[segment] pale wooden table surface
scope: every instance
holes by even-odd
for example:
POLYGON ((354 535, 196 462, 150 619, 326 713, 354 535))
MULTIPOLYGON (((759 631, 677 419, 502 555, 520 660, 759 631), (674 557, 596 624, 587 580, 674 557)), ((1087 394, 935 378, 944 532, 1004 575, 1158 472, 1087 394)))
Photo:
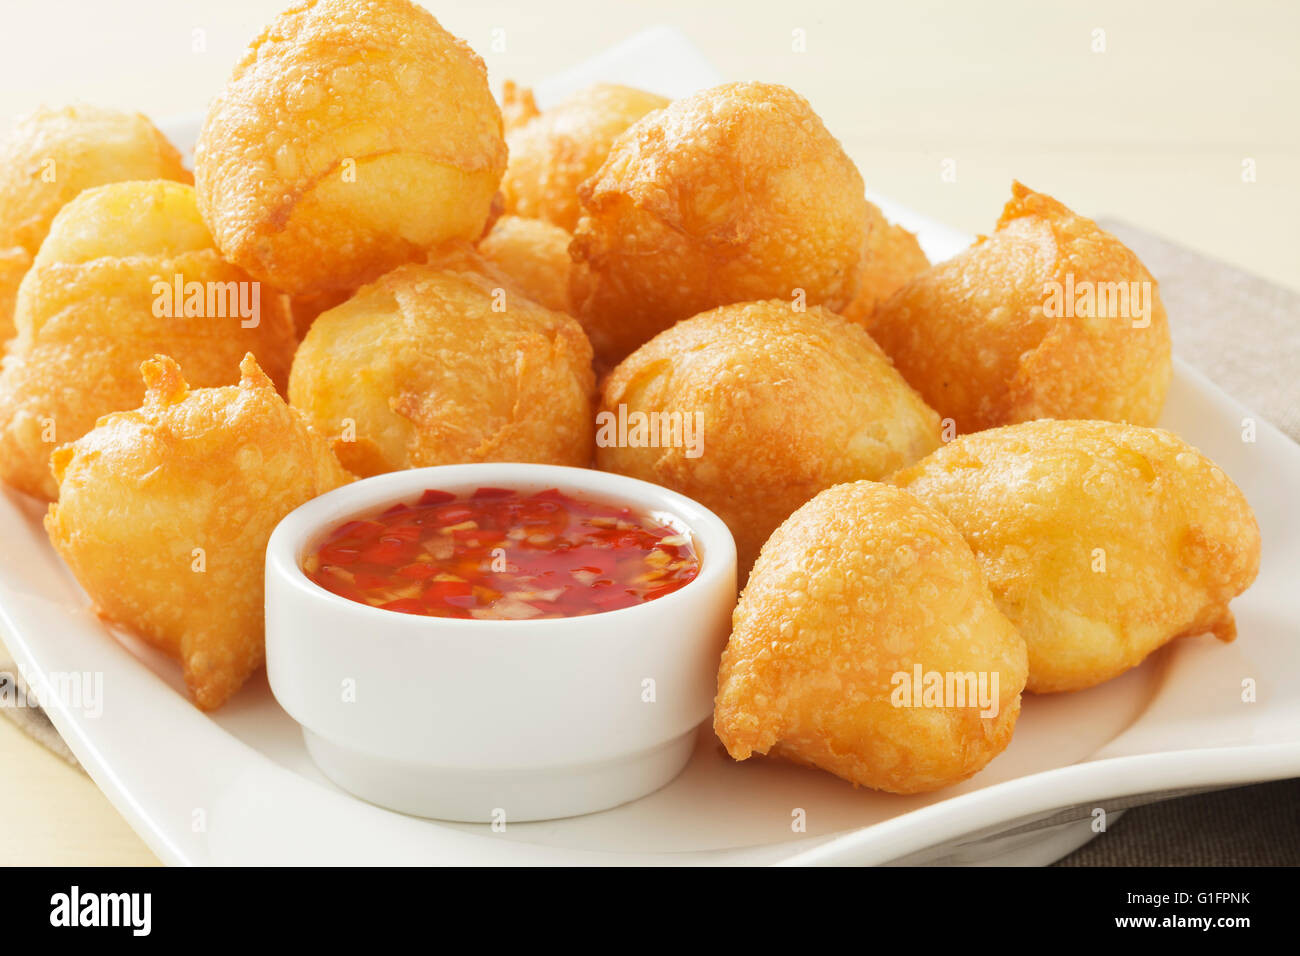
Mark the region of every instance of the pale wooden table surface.
MULTIPOLYGON (((729 78, 785 82, 806 96, 858 162, 871 189, 970 233, 990 230, 1015 177, 1087 214, 1116 216, 1297 290, 1300 284, 1300 5, 1283 0, 1230 3, 1112 0, 980 3, 670 0, 428 2, 435 16, 484 55, 495 89, 507 76, 527 83, 579 61, 645 27, 664 23, 681 29, 729 78), (940 175, 948 160, 955 162, 955 183, 940 175), (1244 165, 1255 169, 1254 181, 1243 181, 1244 165)), ((0 124, 37 105, 79 100, 142 111, 156 119, 199 111, 220 86, 243 46, 288 0, 80 0, 7 0, 0 14, 0 124)), ((0 720, 0 863, 122 864, 152 862, 153 857, 88 779, 0 720)))

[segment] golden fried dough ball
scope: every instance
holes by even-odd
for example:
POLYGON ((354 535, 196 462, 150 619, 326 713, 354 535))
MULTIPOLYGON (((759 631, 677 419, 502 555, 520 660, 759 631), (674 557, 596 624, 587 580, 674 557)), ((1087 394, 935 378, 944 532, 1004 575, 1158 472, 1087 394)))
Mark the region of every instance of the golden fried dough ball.
POLYGON ((1040 420, 964 436, 890 479, 948 516, 973 547, 1000 608, 1019 628, 1029 647, 1029 691, 1038 692, 1075 690, 1101 683, 1137 665, 1153 651, 1176 637, 1212 632, 1225 641, 1236 636, 1229 601, 1247 588, 1257 574, 1261 538, 1252 510, 1236 485, 1206 457, 1168 431, 1105 422, 1040 420))
POLYGON ((254 276, 294 295, 355 288, 402 263, 421 258, 425 250, 450 238, 478 239, 507 161, 500 110, 490 94, 483 62, 468 46, 445 31, 429 13, 406 0, 304 0, 284 12, 253 43, 209 111, 195 151, 195 174, 201 209, 224 256, 254 276))
POLYGON ((573 243, 573 302, 601 360, 615 362, 676 321, 724 304, 778 297, 840 310, 855 294, 868 231, 863 184, 857 169, 805 100, 785 87, 756 83, 735 83, 704 90, 645 117, 619 137, 604 164, 581 188, 582 214, 573 243))
POLYGON ((941 415, 952 418, 961 432, 1041 418, 1098 419, 1153 425, 1162 407, 1172 371, 1169 327, 1155 280, 1132 252, 1090 220, 1077 215, 1052 198, 1015 183, 995 233, 909 283, 874 311, 869 330, 908 380, 941 415))
POLYGON ((668 106, 669 99, 636 89, 612 84, 598 84, 582 90, 556 106, 529 119, 524 119, 530 107, 536 110, 529 92, 526 101, 518 91, 510 92, 509 106, 518 115, 507 139, 510 159, 502 183, 506 212, 549 221, 572 233, 580 215, 578 194, 579 186, 600 168, 619 134, 650 112, 668 106))
POLYGON ((571 261, 567 252, 571 237, 563 228, 542 220, 506 215, 498 220, 491 231, 478 245, 478 251, 510 278, 517 287, 530 298, 552 310, 570 312, 569 285, 571 261))
POLYGON ((12 317, 19 281, 39 249, 57 212, 86 188, 126 180, 168 179, 187 183, 192 181, 176 150, 145 116, 88 106, 74 106, 56 110, 43 108, 19 119, 6 139, 0 143, 0 342, 13 335, 12 317))
POLYGON ((56 446, 79 438, 105 413, 138 407, 144 394, 139 374, 140 362, 158 353, 175 358, 195 386, 214 386, 236 382, 240 358, 251 350, 276 382, 285 384, 296 340, 283 297, 251 281, 245 273, 221 259, 197 210, 193 187, 169 181, 115 183, 85 191, 59 212, 20 290, 15 320, 17 329, 0 370, 0 479, 27 493, 49 499, 57 493, 48 458, 56 446))
POLYGON ((826 486, 862 478, 878 479, 926 455, 940 444, 940 420, 891 367, 888 358, 860 328, 818 306, 799 313, 781 299, 721 307, 674 325, 626 358, 605 380, 597 431, 597 464, 601 469, 638 477, 679 491, 710 507, 726 522, 736 539, 741 577, 749 570, 763 542, 790 513, 826 486))
POLYGON ((867 243, 867 251, 861 271, 858 290, 852 301, 842 311, 843 316, 871 331, 873 314, 876 307, 912 279, 928 270, 930 265, 914 234, 900 226, 890 223, 874 204, 868 203, 868 219, 870 227, 867 243))
POLYGON ((55 110, 42 108, 19 119, 0 147, 0 247, 21 247, 34 257, 58 211, 85 189, 110 183, 134 180, 166 179, 187 183, 192 179, 182 165, 180 154, 145 116, 82 105, 55 110))
POLYGON ((143 407, 106 416, 88 434, 54 452, 53 469, 59 484, 59 501, 51 506, 44 522, 50 539, 105 618, 128 629, 182 662, 186 685, 198 706, 210 710, 223 704, 264 661, 263 604, 264 554, 271 532, 282 517, 302 503, 351 480, 322 440, 286 405, 250 354, 242 361, 239 386, 188 390, 177 363, 162 355, 142 364, 147 391, 143 407))
POLYGON ((335 450, 346 467, 362 476, 411 467, 481 461, 519 461, 585 466, 591 461, 593 376, 590 346, 575 319, 536 304, 495 277, 454 263, 403 266, 362 289, 350 300, 319 317, 299 347, 290 376, 289 399, 319 431, 335 439, 335 450))
POLYGON ((862 480, 826 489, 796 511, 765 544, 733 616, 733 630, 721 660, 713 728, 735 760, 766 753, 823 769, 856 784, 900 794, 930 791, 971 777, 1008 745, 1019 713, 1027 666, 1025 644, 995 604, 971 550, 948 520, 913 497, 887 485, 862 480))

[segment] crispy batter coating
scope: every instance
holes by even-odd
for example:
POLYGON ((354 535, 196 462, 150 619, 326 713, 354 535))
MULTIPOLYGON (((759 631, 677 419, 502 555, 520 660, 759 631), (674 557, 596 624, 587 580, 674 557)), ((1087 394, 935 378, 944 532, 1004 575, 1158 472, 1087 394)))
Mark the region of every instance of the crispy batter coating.
POLYGON ((648 480, 680 491, 713 509, 728 525, 736 539, 741 577, 749 570, 764 540, 795 509, 827 486, 862 478, 878 479, 934 450, 940 443, 940 419, 899 376, 878 346, 858 327, 820 307, 796 313, 786 301, 770 300, 722 307, 681 322, 652 339, 621 363, 604 382, 600 421, 627 420, 626 438, 597 427, 597 467, 648 480), (634 415, 663 423, 680 422, 682 439, 672 447, 655 447, 638 439, 631 429, 634 415), (688 441, 687 426, 694 424, 696 442, 688 441))
POLYGON ((198 213, 192 186, 166 181, 117 183, 86 190, 59 213, 20 289, 16 318, 17 334, 4 357, 0 380, 0 479, 27 493, 50 500, 57 494, 48 459, 55 446, 80 438, 103 414, 138 407, 145 393, 139 377, 140 362, 158 353, 176 358, 195 387, 236 382, 240 357, 251 350, 276 383, 285 384, 295 345, 292 323, 282 296, 256 286, 243 271, 221 260, 198 213), (241 317, 240 301, 248 305, 249 318, 241 317), (174 294, 178 275, 182 283, 181 295, 174 294))
POLYGON ((1172 371, 1169 329, 1155 280, 1132 252, 1090 220, 1077 215, 1053 199, 1016 183, 994 234, 914 280, 875 310, 869 329, 907 379, 931 405, 965 432, 1040 418, 1099 419, 1150 425, 1158 419, 1172 371))
MULTIPOLYGON (((668 106, 669 99, 637 89, 611 84, 597 84, 578 92, 560 104, 512 128, 508 137, 509 161, 502 183, 506 212, 549 221, 572 233, 580 215, 578 187, 601 167, 618 135, 650 112, 668 106)), ((526 101, 516 92, 508 102, 521 120, 532 105, 531 92, 526 101)))
POLYGON ((20 282, 30 266, 32 257, 26 250, 20 247, 0 249, 0 346, 12 337, 15 331, 13 316, 20 282))
POLYGON ((345 466, 362 476, 411 467, 481 461, 515 461, 587 466, 591 459, 593 377, 590 346, 575 319, 533 303, 485 264, 468 254, 423 265, 405 265, 362 289, 350 300, 319 317, 300 346, 290 375, 289 399, 319 431, 335 439, 334 449, 345 466))
POLYGON ((530 88, 522 87, 510 79, 503 83, 503 90, 500 105, 505 133, 511 133, 540 115, 533 92, 530 88))
POLYGON ((1072 691, 1101 683, 1141 663, 1150 653, 1176 637, 1212 632, 1224 641, 1235 638, 1235 625, 1228 604, 1256 578, 1260 555, 1260 535, 1253 512, 1239 489, 1214 463, 1168 431, 1105 422, 1041 420, 964 436, 890 479, 950 517, 974 549, 1000 608, 1019 628, 1029 647, 1029 691, 1038 692, 1072 691))
POLYGON ((930 268, 930 264, 913 233, 888 221, 874 204, 868 203, 869 230, 866 255, 861 271, 857 294, 841 314, 871 331, 873 314, 877 306, 910 281, 930 268))
POLYGON ((56 109, 41 108, 19 119, 0 147, 0 343, 13 335, 12 317, 19 281, 38 251, 57 212, 85 189, 117 181, 167 179, 185 183, 193 181, 176 150, 145 116, 83 105, 56 109))
POLYGON ((599 358, 612 364, 678 320, 721 305, 770 298, 795 299, 839 310, 854 297, 867 238, 868 215, 862 180, 855 166, 804 99, 785 87, 756 83, 733 83, 702 91, 643 118, 619 137, 602 167, 580 190, 583 213, 573 239, 573 301, 599 358))
POLYGON ((506 215, 498 220, 491 231, 478 245, 479 252, 509 277, 519 289, 536 302, 556 311, 572 313, 569 295, 569 283, 571 264, 568 252, 571 237, 563 228, 542 220, 506 215))
POLYGON ((255 40, 210 108, 194 156, 201 209, 224 256, 259 279, 294 295, 355 288, 450 238, 478 239, 507 161, 500 111, 490 93, 482 60, 465 44, 445 31, 430 14, 406 0, 303 0, 284 12, 255 40))
POLYGON ((326 292, 290 297, 290 308, 293 318, 296 336, 300 340, 305 337, 311 326, 319 315, 341 304, 350 297, 356 290, 330 290, 326 292))
POLYGON ((713 728, 734 759, 767 753, 820 768, 859 785, 896 793, 926 792, 964 780, 981 769, 1010 743, 1027 669, 1025 643, 995 605, 970 549, 948 520, 918 500, 887 485, 862 480, 824 490, 786 520, 765 545, 733 616, 733 630, 721 660, 713 728), (911 693, 918 669, 922 682, 937 674, 950 694, 911 693))
POLYGON ((351 480, 322 440, 286 405, 250 353, 242 360, 239 386, 189 390, 175 361, 161 355, 142 364, 147 391, 142 408, 110 415, 80 439, 55 451, 52 462, 61 493, 44 521, 51 540, 105 618, 128 629, 182 662, 186 686, 200 709, 215 709, 233 695, 264 659, 263 626, 264 552, 273 528, 284 515, 306 501, 351 480))

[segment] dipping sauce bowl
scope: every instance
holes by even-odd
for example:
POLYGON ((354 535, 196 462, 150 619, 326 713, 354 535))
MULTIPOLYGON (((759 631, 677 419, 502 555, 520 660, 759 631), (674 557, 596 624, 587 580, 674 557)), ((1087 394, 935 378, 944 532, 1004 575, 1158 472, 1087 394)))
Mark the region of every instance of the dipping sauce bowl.
POLYGON ((312 500, 282 519, 269 541, 266 568, 266 647, 269 682, 280 705, 301 725, 312 760, 339 786, 373 803, 410 814, 465 822, 526 821, 586 814, 637 799, 669 783, 691 758, 697 727, 711 716, 718 665, 736 598, 736 547, 724 522, 700 504, 658 485, 595 470, 517 463, 482 463, 400 471, 362 480, 312 500), (629 607, 574 617, 508 620, 434 617, 383 609, 339 596, 311 581, 302 568, 307 557, 340 523, 418 499, 428 488, 468 496, 480 488, 511 489, 527 495, 554 489, 574 497, 624 506, 689 536, 699 560, 699 575, 673 592, 629 607))

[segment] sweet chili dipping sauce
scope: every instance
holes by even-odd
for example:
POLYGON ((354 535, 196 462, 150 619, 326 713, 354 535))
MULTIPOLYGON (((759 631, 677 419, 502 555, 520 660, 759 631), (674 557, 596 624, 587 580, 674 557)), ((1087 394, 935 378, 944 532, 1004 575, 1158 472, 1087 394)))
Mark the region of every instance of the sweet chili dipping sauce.
POLYGON ((653 600, 683 587, 697 576, 700 564, 690 537, 635 510, 568 495, 554 489, 527 495, 509 489, 480 488, 467 498, 429 489, 415 503, 395 505, 378 514, 346 522, 333 530, 304 560, 304 572, 317 584, 347 599, 387 610, 436 617, 494 619, 532 619, 580 616, 614 610, 653 600))

